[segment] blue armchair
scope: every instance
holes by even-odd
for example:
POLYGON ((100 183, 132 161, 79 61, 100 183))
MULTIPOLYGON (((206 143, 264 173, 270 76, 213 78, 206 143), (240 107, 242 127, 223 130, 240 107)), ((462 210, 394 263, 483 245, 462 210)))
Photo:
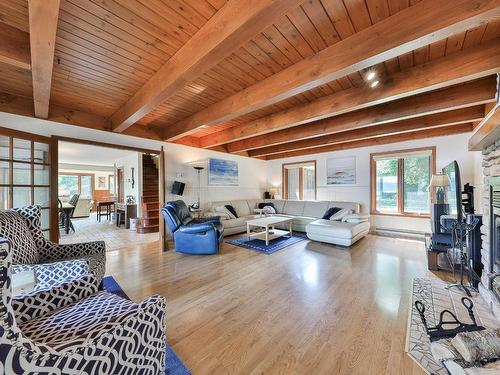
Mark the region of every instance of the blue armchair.
POLYGON ((190 214, 187 206, 182 200, 168 202, 161 210, 169 229, 172 234, 176 251, 188 254, 216 254, 223 241, 224 230, 219 217, 213 217, 201 219, 194 219, 190 214))

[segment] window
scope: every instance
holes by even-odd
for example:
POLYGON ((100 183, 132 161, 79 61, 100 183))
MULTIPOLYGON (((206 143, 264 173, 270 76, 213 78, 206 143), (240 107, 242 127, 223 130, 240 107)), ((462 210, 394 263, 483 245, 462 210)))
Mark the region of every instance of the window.
POLYGON ((50 237, 50 212, 51 208, 50 189, 50 141, 45 137, 23 136, 19 131, 19 137, 1 128, 0 133, 0 209, 6 209, 31 205, 41 205, 41 224, 43 233, 46 237, 50 237))
POLYGON ((376 154, 371 154, 371 210, 373 214, 381 214, 413 216, 428 216, 430 211, 429 183, 432 175, 435 171, 435 147, 376 154))
POLYGON ((80 194, 80 198, 93 198, 93 185, 94 175, 80 174, 62 173, 58 175, 58 195, 61 197, 70 197, 76 194, 80 194))
POLYGON ((316 200, 316 161, 308 161, 308 162, 285 164, 282 167, 283 189, 283 195, 284 199, 301 200, 316 200))

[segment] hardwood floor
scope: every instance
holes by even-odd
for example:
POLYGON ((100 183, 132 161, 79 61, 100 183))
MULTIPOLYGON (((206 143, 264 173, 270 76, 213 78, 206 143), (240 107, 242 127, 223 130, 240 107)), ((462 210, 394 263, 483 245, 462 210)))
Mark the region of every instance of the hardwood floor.
POLYGON ((427 270, 423 243, 370 235, 348 250, 316 242, 304 241, 270 255, 261 254, 225 243, 222 252, 216 256, 186 256, 170 251, 162 254, 155 243, 108 253, 107 273, 113 276, 135 302, 153 293, 167 297, 167 340, 193 374, 423 374, 422 370, 405 354, 404 349, 412 277, 434 275, 427 270))

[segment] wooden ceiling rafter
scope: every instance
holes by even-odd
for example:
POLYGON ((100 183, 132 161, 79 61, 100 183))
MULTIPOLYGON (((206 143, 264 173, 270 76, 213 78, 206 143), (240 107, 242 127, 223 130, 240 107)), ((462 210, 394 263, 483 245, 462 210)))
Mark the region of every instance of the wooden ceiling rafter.
POLYGON ((429 138, 446 136, 471 132, 473 128, 473 123, 466 123, 462 124, 453 125, 431 129, 418 130, 400 134, 392 135, 384 135, 365 139, 319 147, 303 150, 292 151, 266 156, 265 160, 272 160, 307 155, 346 150, 350 149, 374 146, 429 138))
POLYGON ((34 113, 36 117, 48 119, 49 111, 49 105, 52 80, 54 57, 56 35, 59 13, 60 0, 28 0, 29 16, 30 42, 31 64, 33 88, 34 113))
POLYGON ((229 97, 165 129, 165 140, 175 140, 201 126, 217 124, 235 118, 311 89, 333 80, 367 68, 416 49, 486 22, 500 15, 500 9, 496 1, 476 1, 475 6, 471 7, 470 1, 464 0, 450 2, 446 0, 424 0, 383 20, 273 75, 236 94, 229 97), (430 7, 433 11, 429 12, 430 7))
MULTIPOLYGON (((413 117, 417 117, 456 109, 488 103, 494 101, 495 93, 494 78, 488 77, 483 79, 430 92, 355 111, 310 123, 289 128, 228 143, 225 145, 229 152, 235 152, 280 144, 303 139, 313 138, 340 132, 402 120, 413 117)), ((203 137, 200 141, 200 147, 202 145, 203 137)))
POLYGON ((289 10, 299 5, 304 0, 277 0, 273 1, 251 0, 243 2, 229 2, 195 33, 168 62, 163 65, 128 101, 111 116, 111 121, 114 131, 121 132, 139 120, 191 81, 210 69, 234 50, 247 41, 289 10))
POLYGON ((0 43, 0 62, 22 69, 27 70, 31 70, 30 42, 29 33, 25 32, 14 27, 0 22, 0 35, 2 35, 2 43, 0 43))
MULTIPOLYGON (((73 125, 98 130, 107 131, 111 131, 111 125, 108 119, 104 117, 90 113, 71 109, 51 103, 49 115, 46 120, 69 125, 73 125)), ((34 106, 32 99, 7 93, 0 92, 0 112, 4 112, 17 115, 29 117, 35 117, 34 106)), ((157 140, 161 140, 160 136, 152 130, 142 127, 134 127, 126 130, 125 134, 144 138, 157 140)))
POLYGON ((470 107, 418 117, 352 130, 336 133, 315 138, 307 139, 291 142, 250 150, 246 150, 251 157, 264 156, 291 151, 310 149, 323 146, 385 135, 389 136, 393 134, 405 133, 413 131, 466 123, 470 123, 482 120, 484 116, 484 105, 478 105, 480 106, 470 107))
POLYGON ((441 58, 403 72, 396 73, 388 77, 375 89, 364 87, 348 89, 284 111, 274 113, 266 117, 258 119, 247 124, 242 124, 223 131, 202 137, 200 143, 202 147, 209 148, 213 146, 280 130, 348 112, 365 108, 401 98, 418 94, 493 74, 500 69, 498 62, 500 58, 500 44, 496 39, 482 45, 441 58))

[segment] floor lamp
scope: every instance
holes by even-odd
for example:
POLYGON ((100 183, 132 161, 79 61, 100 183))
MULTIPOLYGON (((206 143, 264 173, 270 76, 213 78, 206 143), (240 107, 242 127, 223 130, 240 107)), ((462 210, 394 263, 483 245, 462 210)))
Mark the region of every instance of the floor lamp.
POLYGON ((200 208, 200 202, 201 180, 201 171, 205 168, 200 166, 196 166, 193 168, 197 171, 198 179, 197 198, 197 202, 192 205, 191 204, 191 209, 194 210, 199 210, 200 208))

